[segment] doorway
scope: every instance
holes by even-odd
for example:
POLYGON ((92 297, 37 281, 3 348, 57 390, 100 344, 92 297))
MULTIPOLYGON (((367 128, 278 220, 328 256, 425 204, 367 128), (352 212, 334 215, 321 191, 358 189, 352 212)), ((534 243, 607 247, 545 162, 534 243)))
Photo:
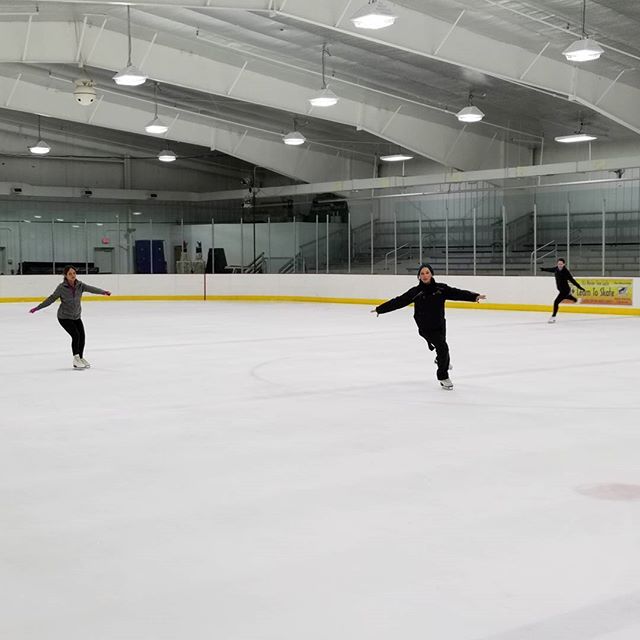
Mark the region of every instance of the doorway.
POLYGON ((98 273, 103 274, 112 274, 114 267, 114 249, 111 247, 94 247, 94 266, 98 269, 98 273))

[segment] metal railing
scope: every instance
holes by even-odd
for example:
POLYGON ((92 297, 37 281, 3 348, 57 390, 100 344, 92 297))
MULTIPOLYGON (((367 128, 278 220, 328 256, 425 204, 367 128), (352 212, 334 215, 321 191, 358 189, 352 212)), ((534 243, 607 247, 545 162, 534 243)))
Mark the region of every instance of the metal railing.
POLYGON ((404 248, 409 247, 409 243, 406 243, 390 251, 385 254, 385 270, 388 270, 388 259, 390 255, 395 254, 396 265, 397 263, 397 255, 400 250, 404 248))
POLYGON ((266 253, 262 252, 250 263, 244 267, 243 273, 264 273, 265 271, 266 261, 265 254, 266 253))
POLYGON ((278 273, 282 274, 295 273, 306 273, 306 264, 303 256, 300 251, 296 256, 291 258, 286 262, 279 268, 278 273))
POLYGON ((265 272, 265 267, 267 262, 264 251, 262 252, 251 262, 247 265, 227 265, 224 270, 234 273, 261 273, 265 272))
POLYGON ((530 263, 532 270, 533 275, 536 275, 538 262, 542 260, 550 255, 555 255, 556 261, 558 256, 557 245, 556 241, 550 241, 541 246, 536 248, 531 252, 530 257, 530 263), (549 246, 553 246, 553 249, 548 250, 547 252, 539 256, 538 253, 549 246))

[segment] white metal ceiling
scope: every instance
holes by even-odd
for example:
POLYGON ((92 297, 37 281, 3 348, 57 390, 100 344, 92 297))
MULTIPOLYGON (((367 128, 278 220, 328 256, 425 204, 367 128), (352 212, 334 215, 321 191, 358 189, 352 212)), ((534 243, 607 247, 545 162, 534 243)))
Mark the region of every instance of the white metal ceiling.
MULTIPOLYGON (((577 128, 580 119, 605 142, 624 142, 640 133, 640 114, 634 106, 640 98, 640 54, 636 34, 640 25, 640 3, 630 0, 588 0, 586 30, 606 48, 603 59, 577 68, 565 62, 560 53, 581 30, 581 0, 397 0, 400 21, 392 28, 373 35, 352 30, 347 18, 362 3, 355 0, 203 0, 131 2, 134 62, 144 61, 160 85, 159 103, 169 119, 179 112, 179 121, 168 137, 217 149, 298 179, 321 181, 338 171, 349 171, 349 177, 365 177, 376 153, 400 146, 439 163, 461 169, 487 168, 505 163, 505 156, 523 158, 508 146, 532 148, 577 128), (304 97, 318 87, 322 44, 329 44, 328 75, 332 87, 343 97, 340 108, 310 112, 304 97), (313 146, 291 160, 292 150, 279 148, 279 136, 293 126, 296 114, 313 146), (452 115, 466 103, 470 90, 486 116, 484 123, 463 128, 452 115), (169 68, 172 55, 184 62, 184 51, 194 64, 182 74, 169 68), (239 83, 232 93, 218 81, 221 75, 238 73, 239 83), (212 144, 212 129, 218 129, 229 144, 212 144)), ((63 84, 82 74, 77 63, 86 60, 86 70, 96 81, 103 100, 91 123, 130 132, 122 121, 123 108, 135 120, 146 117, 153 105, 153 85, 121 92, 109 78, 126 61, 126 11, 120 2, 99 2, 42 0, 37 3, 0 2, 0 27, 4 34, 0 48, 0 105, 33 113, 44 111, 38 96, 69 91, 63 84), (37 41, 39 24, 52 36, 48 47, 37 41), (56 35, 73 33, 74 42, 55 42, 56 35), (70 53, 75 43, 79 55, 77 62, 70 53), (57 28, 72 23, 73 31, 57 28), (21 100, 22 84, 29 85, 21 100)), ((88 121, 87 112, 74 115, 70 109, 69 120, 88 121)), ((63 102, 52 116, 65 118, 63 102)))

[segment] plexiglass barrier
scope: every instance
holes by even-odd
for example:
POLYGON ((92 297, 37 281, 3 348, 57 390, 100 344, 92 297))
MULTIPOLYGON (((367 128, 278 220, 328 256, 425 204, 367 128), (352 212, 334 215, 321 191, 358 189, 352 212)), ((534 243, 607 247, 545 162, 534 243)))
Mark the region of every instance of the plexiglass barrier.
POLYGON ((627 170, 627 179, 530 186, 523 187, 512 181, 499 186, 483 183, 430 186, 415 193, 362 193, 332 194, 279 201, 188 203, 162 203, 155 206, 99 203, 89 201, 53 202, 7 199, 0 203, 0 274, 59 273, 66 264, 74 264, 81 273, 331 273, 413 274, 418 264, 428 261, 439 274, 494 275, 532 275, 562 256, 568 260, 574 273, 588 275, 637 275, 640 271, 640 183, 638 170, 627 170))

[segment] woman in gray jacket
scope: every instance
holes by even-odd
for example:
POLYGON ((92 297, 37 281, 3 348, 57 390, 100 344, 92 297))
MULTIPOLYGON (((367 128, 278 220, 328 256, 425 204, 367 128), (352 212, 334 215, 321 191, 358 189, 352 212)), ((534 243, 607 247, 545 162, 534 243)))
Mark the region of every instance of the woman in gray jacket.
POLYGON ((85 333, 81 317, 81 297, 84 292, 110 296, 111 292, 84 283, 78 280, 76 269, 72 266, 66 266, 63 271, 64 279, 56 288, 54 292, 40 304, 33 308, 28 312, 33 313, 50 305, 60 298, 60 303, 57 314, 59 323, 71 337, 72 341, 73 365, 74 369, 85 369, 90 367, 89 362, 84 359, 85 333))

